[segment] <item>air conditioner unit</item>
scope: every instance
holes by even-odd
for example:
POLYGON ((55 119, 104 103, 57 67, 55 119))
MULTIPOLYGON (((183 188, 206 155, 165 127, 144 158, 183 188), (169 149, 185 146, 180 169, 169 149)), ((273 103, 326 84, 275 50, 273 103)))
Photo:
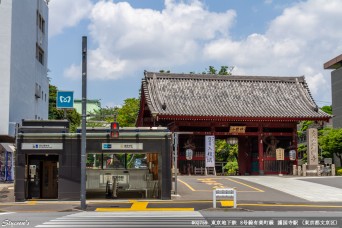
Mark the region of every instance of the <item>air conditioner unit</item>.
POLYGON ((35 96, 36 98, 40 98, 41 96, 41 86, 39 86, 36 82, 35 91, 35 96))

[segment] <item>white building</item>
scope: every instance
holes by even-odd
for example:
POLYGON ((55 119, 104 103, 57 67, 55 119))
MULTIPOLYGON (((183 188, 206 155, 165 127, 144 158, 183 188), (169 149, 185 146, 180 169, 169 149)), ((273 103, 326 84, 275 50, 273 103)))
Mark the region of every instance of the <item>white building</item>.
POLYGON ((15 133, 15 125, 23 119, 48 119, 49 87, 49 81, 47 75, 48 35, 48 6, 46 1, 42 0, 0 0, 0 87, 0 142, 12 141, 15 133))
POLYGON ((13 156, 14 148, 11 144, 3 142, 14 142, 15 127, 16 123, 20 123, 22 119, 48 119, 48 95, 49 91, 47 73, 48 26, 48 10, 47 3, 43 0, 0 0, 0 104, 0 181, 6 181, 13 180, 13 156))

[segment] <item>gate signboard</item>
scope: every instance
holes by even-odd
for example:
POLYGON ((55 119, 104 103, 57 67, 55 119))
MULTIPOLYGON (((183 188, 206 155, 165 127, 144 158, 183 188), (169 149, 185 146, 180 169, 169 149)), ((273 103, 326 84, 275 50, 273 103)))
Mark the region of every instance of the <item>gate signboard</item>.
POLYGON ((276 149, 276 160, 284 160, 284 149, 283 148, 280 148, 276 149))

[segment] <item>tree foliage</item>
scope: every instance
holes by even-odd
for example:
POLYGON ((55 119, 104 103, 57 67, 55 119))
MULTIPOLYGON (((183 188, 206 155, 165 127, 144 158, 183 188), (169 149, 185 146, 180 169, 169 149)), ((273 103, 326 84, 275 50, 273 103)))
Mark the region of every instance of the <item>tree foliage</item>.
POLYGON ((331 115, 332 115, 332 106, 331 105, 329 106, 324 106, 320 109, 323 111, 331 115))
POLYGON ((114 107, 110 107, 106 106, 105 108, 101 108, 98 110, 94 110, 94 112, 90 113, 90 117, 87 121, 87 127, 108 127, 110 123, 114 121, 114 119, 116 119, 118 111, 120 108, 116 106, 114 107))
POLYGON ((108 126, 108 123, 113 122, 115 118, 117 123, 118 122, 121 128, 122 127, 131 127, 135 126, 136 121, 138 114, 140 102, 140 100, 136 98, 128 98, 124 100, 124 105, 121 107, 111 107, 101 108, 100 110, 92 112, 91 116, 88 126, 101 127, 99 126, 104 127, 108 126))
POLYGON ((319 144, 322 150, 322 153, 323 157, 333 157, 334 153, 339 159, 342 164, 342 128, 337 129, 329 128, 324 128, 324 129, 320 131, 319 144))
POLYGON ((202 74, 213 74, 217 75, 215 74, 222 75, 231 75, 231 73, 234 68, 233 66, 221 66, 220 70, 218 70, 213 66, 209 66, 209 68, 205 70, 207 71, 202 72, 202 74))
POLYGON ((139 108, 140 103, 140 99, 134 98, 128 98, 124 100, 124 104, 118 111, 117 122, 119 122, 120 126, 125 127, 134 127, 137 119, 139 108))
POLYGON ((238 169, 238 165, 237 161, 238 157, 238 145, 229 145, 225 140, 221 140, 219 139, 215 141, 215 146, 216 150, 215 153, 216 161, 223 162, 227 162, 225 166, 225 170, 226 169, 228 174, 235 174, 238 169))
MULTIPOLYGON (((299 123, 299 127, 297 132, 300 143, 301 140, 302 142, 305 137, 306 132, 308 128, 312 127, 315 123, 314 121, 302 121, 299 123)), ((299 144, 298 147, 298 152, 301 156, 302 154, 302 161, 305 162, 307 161, 307 148, 306 144, 299 144)), ((332 107, 331 105, 329 106, 324 106, 320 109, 323 111, 327 113, 332 115, 332 107)), ((332 157, 326 152, 322 151, 322 158, 328 157, 332 157)), ((319 131, 319 138, 320 138, 324 131, 323 129, 323 131, 319 131)))
MULTIPOLYGON (((52 85, 49 85, 49 119, 52 120, 60 120, 65 119, 64 114, 64 110, 58 110, 56 107, 57 90, 58 90, 56 86, 52 85)), ((66 119, 69 120, 70 126, 70 132, 75 132, 78 126, 80 126, 81 121, 81 117, 74 108, 71 110, 67 110, 66 113, 66 119)))

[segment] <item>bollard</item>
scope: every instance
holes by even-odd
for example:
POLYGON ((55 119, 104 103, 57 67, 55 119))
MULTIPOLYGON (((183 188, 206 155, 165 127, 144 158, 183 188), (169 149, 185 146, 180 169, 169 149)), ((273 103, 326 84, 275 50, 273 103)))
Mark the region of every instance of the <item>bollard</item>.
POLYGON ((335 164, 331 164, 331 176, 335 176, 335 164))
POLYGON ((318 165, 317 168, 317 176, 321 176, 322 170, 320 165, 318 165))
POLYGON ((306 164, 303 164, 302 167, 303 176, 306 176, 306 164))
POLYGON ((301 171, 301 166, 298 166, 298 176, 301 176, 302 170, 301 171))
POLYGON ((297 166, 295 165, 293 165, 293 175, 297 175, 297 166))

